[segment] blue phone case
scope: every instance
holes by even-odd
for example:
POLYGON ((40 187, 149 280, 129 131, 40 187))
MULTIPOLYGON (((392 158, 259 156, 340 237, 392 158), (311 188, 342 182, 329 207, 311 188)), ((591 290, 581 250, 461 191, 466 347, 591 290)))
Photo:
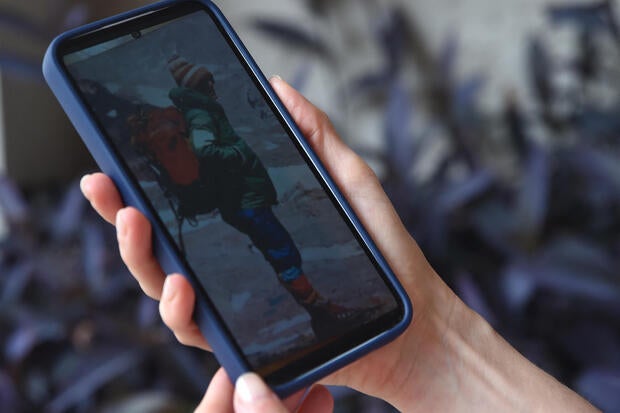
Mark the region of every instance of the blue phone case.
MULTIPOLYGON (((99 21, 64 33, 53 40, 44 56, 43 71, 45 79, 103 172, 110 176, 117 186, 125 203, 141 210, 152 223, 156 221, 147 208, 147 203, 132 186, 126 173, 108 145, 105 138, 74 89, 60 62, 58 47, 64 40, 174 4, 186 2, 199 2, 211 10, 230 38, 271 100, 328 186, 391 282, 404 308, 404 317, 395 327, 376 336, 368 341, 301 375, 287 383, 275 386, 274 390, 280 397, 285 397, 331 373, 392 340, 405 330, 412 318, 413 310, 409 298, 388 265, 317 157, 312 151, 302 134, 235 32, 218 8, 210 0, 166 0, 99 21)), ((196 305, 194 317, 202 332, 210 344, 217 359, 227 372, 233 383, 242 374, 251 369, 228 333, 215 309, 196 280, 187 276, 196 293, 196 305)), ((157 225, 153 225, 154 251, 166 273, 189 274, 164 235, 164 230, 157 225)))

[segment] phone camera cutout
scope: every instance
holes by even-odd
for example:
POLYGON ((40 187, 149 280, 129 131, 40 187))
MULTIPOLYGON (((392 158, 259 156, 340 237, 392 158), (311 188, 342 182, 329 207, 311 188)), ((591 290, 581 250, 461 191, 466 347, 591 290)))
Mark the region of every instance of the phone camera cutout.
POLYGON ((133 31, 132 33, 131 31, 131 35, 135 40, 139 39, 142 35, 140 31, 133 31))

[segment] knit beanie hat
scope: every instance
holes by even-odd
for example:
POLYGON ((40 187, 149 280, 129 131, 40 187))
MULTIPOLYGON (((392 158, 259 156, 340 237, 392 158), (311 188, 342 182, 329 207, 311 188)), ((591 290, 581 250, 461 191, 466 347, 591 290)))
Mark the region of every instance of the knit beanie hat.
MULTIPOLYGON (((192 64, 187 60, 175 54, 168 61, 168 68, 170 71, 177 84, 182 87, 195 88, 199 85, 209 83, 213 85, 215 81, 212 73, 203 65, 192 64)), ((207 91, 214 96, 215 93, 211 85, 211 90, 207 91)))

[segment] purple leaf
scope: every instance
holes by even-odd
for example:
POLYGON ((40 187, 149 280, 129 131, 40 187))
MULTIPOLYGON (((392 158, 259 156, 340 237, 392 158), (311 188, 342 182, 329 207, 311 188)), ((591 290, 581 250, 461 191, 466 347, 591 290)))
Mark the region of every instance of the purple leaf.
POLYGON ((17 13, 3 8, 0 12, 0 27, 7 27, 18 32, 23 36, 32 36, 44 41, 49 42, 50 34, 39 25, 34 23, 34 19, 30 19, 24 16, 23 13, 17 13))
POLYGON ((472 201, 488 192, 492 187, 495 181, 494 177, 487 170, 481 170, 472 174, 465 179, 448 185, 442 190, 435 203, 435 207, 443 213, 448 214, 464 206, 472 201))
POLYGON ((538 337, 533 337, 527 336, 527 338, 513 337, 507 337, 509 342, 522 354, 530 361, 548 373, 555 377, 561 377, 562 373, 562 362, 557 360, 555 349, 550 346, 547 341, 538 337))
POLYGON ((383 92, 393 80, 394 76, 386 71, 380 71, 378 72, 370 72, 359 76, 352 81, 350 87, 354 93, 360 93, 367 92, 365 93, 383 92))
POLYGON ((553 92, 553 87, 551 82, 550 75, 552 68, 551 59, 547 50, 542 42, 539 38, 533 37, 530 42, 528 62, 530 69, 530 80, 535 93, 538 97, 543 105, 547 106, 551 103, 553 92))
POLYGON ((23 223, 28 220, 30 213, 29 207, 16 185, 8 178, 4 176, 0 176, 0 212, 4 214, 8 221, 12 223, 19 224, 23 223))
POLYGON ((96 297, 101 298, 106 292, 105 273, 106 275, 105 267, 107 247, 105 241, 102 227, 98 223, 88 222, 82 227, 83 260, 84 272, 90 291, 96 297))
POLYGON ((473 225, 480 237, 486 241, 486 244, 508 257, 515 257, 519 255, 519 251, 513 244, 513 238, 517 227, 513 213, 506 203, 497 198, 483 203, 473 210, 471 218, 473 225))
POLYGON ((138 325, 143 328, 151 326, 159 319, 158 302, 144 295, 141 295, 139 301, 138 305, 137 318, 138 325))
POLYGON ((575 389, 582 395, 600 409, 606 412, 617 412, 620 405, 620 369, 599 368, 595 368, 586 371, 579 376, 575 383, 575 389))
POLYGON ((427 238, 427 247, 430 253, 437 255, 443 254, 448 235, 450 228, 450 217, 456 211, 485 194, 491 187, 494 181, 493 177, 486 171, 482 170, 458 182, 449 182, 440 187, 435 199, 431 201, 429 208, 424 217, 423 224, 427 238))
POLYGON ((62 412, 70 409, 78 404, 83 400, 87 399, 93 396, 96 391, 119 376, 137 367, 142 362, 143 358, 138 351, 132 350, 111 357, 111 358, 100 360, 100 364, 91 369, 61 391, 48 405, 46 411, 51 413, 62 412))
POLYGON ((84 24, 87 22, 90 14, 90 10, 88 4, 79 3, 72 6, 68 11, 64 19, 62 32, 84 24))
POLYGON ((312 53, 324 58, 330 58, 331 56, 329 49, 324 42, 312 34, 305 31, 298 26, 283 22, 264 19, 256 19, 253 24, 255 29, 297 50, 301 49, 312 53))
POLYGON ((29 283, 32 277, 34 270, 34 266, 30 259, 17 264, 7 273, 6 273, 1 277, 5 279, 0 297, 0 308, 4 307, 20 299, 22 293, 29 283))
POLYGON ((497 325, 497 318, 488 303, 479 287, 476 283, 471 275, 465 272, 461 272, 456 277, 455 284, 459 297, 471 308, 484 318, 490 325, 497 325))
POLYGON ((189 348, 176 345, 166 346, 162 355, 170 364, 170 368, 177 372, 176 376, 180 378, 186 386, 197 394, 202 394, 204 388, 210 380, 211 374, 208 368, 208 362, 212 356, 205 352, 197 352, 189 349, 189 348))
POLYGON ((514 314, 521 314, 524 308, 530 301, 536 291, 537 286, 530 274, 528 269, 524 268, 520 265, 511 265, 503 273, 501 282, 503 298, 507 308, 514 314))
POLYGON ((85 209, 86 201, 82 194, 78 183, 73 183, 66 192, 55 215, 51 229, 53 238, 59 240, 66 239, 77 232, 81 224, 81 218, 85 209))
POLYGON ((105 288, 101 291, 99 291, 100 296, 97 298, 103 301, 101 302, 112 303, 118 299, 118 297, 127 292, 137 293, 136 288, 135 281, 124 265, 115 272, 110 271, 109 275, 106 278, 105 288))
MULTIPOLYGON (((598 279, 614 281, 618 279, 618 273, 615 259, 606 253, 604 249, 599 246, 588 241, 588 240, 575 237, 563 236, 565 237, 558 237, 551 241, 541 250, 536 259, 538 264, 570 268, 572 270, 582 271, 585 277, 593 279, 600 278, 598 279)), ((620 284, 615 284, 616 289, 620 291, 620 284)))
POLYGON ((405 13, 396 6, 377 18, 376 35, 379 44, 384 54, 385 70, 389 73, 395 73, 401 62, 405 45, 408 28, 408 23, 405 17, 405 13))
POLYGON ((15 412, 20 411, 19 406, 19 399, 17 391, 10 377, 2 370, 0 370, 0 408, 5 412, 15 412))
POLYGON ((40 65, 40 61, 29 57, 25 57, 9 51, 0 51, 0 66, 6 74, 16 78, 28 81, 42 82, 43 78, 40 65))
POLYGON ((519 224, 519 233, 526 234, 528 239, 537 238, 541 231, 547 215, 550 184, 550 165, 549 158, 545 150, 537 145, 531 145, 529 155, 521 183, 521 187, 518 194, 517 205, 517 215, 516 219, 519 224))
POLYGON ((25 374, 23 387, 26 395, 26 399, 35 404, 38 405, 42 404, 50 396, 50 388, 44 372, 40 369, 34 369, 30 370, 25 374))
POLYGON ((385 125, 387 145, 387 156, 390 167, 401 177, 406 177, 412 166, 415 155, 413 138, 411 134, 411 122, 413 106, 408 93, 404 86, 398 81, 394 81, 390 91, 385 117, 385 125))
POLYGON ((510 135, 509 135, 514 149, 519 157, 520 162, 521 161, 526 158, 529 146, 529 141, 528 136, 526 119, 514 93, 511 92, 507 95, 504 116, 504 121, 506 122, 510 135))
POLYGON ((444 40, 439 53, 438 63, 441 79, 450 83, 454 81, 455 77, 456 61, 458 56, 459 44, 458 36, 454 32, 450 32, 444 40))
POLYGON ((315 14, 322 16, 326 15, 330 9, 330 6, 334 6, 336 4, 331 0, 305 0, 305 2, 309 10, 310 10, 315 14))
POLYGON ((617 266, 615 260, 608 256, 597 247, 575 238, 562 237, 552 241, 539 253, 528 259, 523 258, 515 262, 506 269, 502 277, 502 283, 506 303, 513 309, 518 309, 528 302, 534 292, 545 289, 570 297, 578 297, 589 300, 614 304, 620 302, 620 283, 618 283, 617 266))
POLYGON ((620 338, 617 326, 613 326, 595 318, 588 317, 585 319, 572 324, 564 331, 559 334, 558 344, 563 350, 567 354, 577 363, 581 365, 616 366, 620 369, 620 352, 616 351, 620 348, 620 338))
POLYGON ((456 85, 453 92, 453 101, 452 105, 455 113, 462 121, 468 121, 468 114, 470 114, 475 106, 475 100, 480 94, 486 84, 487 80, 485 76, 481 75, 476 75, 456 85))
POLYGON ((616 106, 615 108, 601 110, 601 107, 591 106, 585 106, 579 110, 578 125, 578 129, 584 141, 591 142, 599 142, 604 139, 612 140, 616 139, 617 132, 620 128, 620 120, 618 116, 620 112, 620 107, 616 106))
POLYGON ((597 301, 605 301, 611 303, 617 303, 620 299, 620 292, 614 283, 603 280, 593 280, 588 277, 589 274, 579 271, 575 271, 569 268, 537 266, 531 269, 529 274, 536 282, 539 288, 548 288, 552 290, 566 295, 582 297, 597 301))
POLYGON ((11 334, 7 339, 4 351, 6 359, 12 363, 17 363, 23 359, 38 345, 44 342, 62 340, 65 336, 65 330, 63 326, 57 322, 52 321, 46 322, 43 321, 36 324, 27 324, 20 327, 11 334))
POLYGON ((307 61, 299 66, 292 77, 290 83, 295 89, 302 92, 307 83, 309 78, 312 71, 312 65, 307 61))
POLYGON ((585 4, 563 5, 553 6, 548 8, 548 15, 553 23, 560 24, 565 22, 577 24, 588 30, 608 30, 618 39, 620 39, 620 31, 612 7, 612 2, 603 0, 593 4, 585 4))
POLYGON ((579 171, 582 175, 590 180, 590 185, 607 185, 606 190, 612 192, 617 200, 620 200, 620 160, 609 153, 600 151, 586 146, 582 146, 565 154, 563 158, 579 171))

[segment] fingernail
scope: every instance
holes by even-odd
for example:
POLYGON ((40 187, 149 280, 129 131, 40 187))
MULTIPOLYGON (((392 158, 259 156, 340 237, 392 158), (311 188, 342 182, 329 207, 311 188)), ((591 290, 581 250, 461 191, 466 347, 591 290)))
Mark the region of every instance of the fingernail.
POLYGON ((90 195, 90 188, 87 182, 91 174, 87 174, 82 177, 80 181, 80 188, 84 196, 88 199, 90 195))
POLYGON ((171 287, 171 276, 166 276, 163 286, 162 291, 162 301, 171 301, 174 297, 174 291, 171 287))
POLYGON ((120 238, 125 237, 127 233, 126 216, 125 209, 121 209, 117 212, 116 216, 115 223, 117 231, 117 236, 120 238))
POLYGON ((248 404, 253 403, 263 398, 269 397, 271 391, 268 387, 258 375, 254 373, 245 373, 237 379, 235 388, 239 397, 243 402, 248 404))
POLYGON ((283 80, 283 79, 280 75, 276 74, 275 74, 271 76, 271 79, 283 80))

